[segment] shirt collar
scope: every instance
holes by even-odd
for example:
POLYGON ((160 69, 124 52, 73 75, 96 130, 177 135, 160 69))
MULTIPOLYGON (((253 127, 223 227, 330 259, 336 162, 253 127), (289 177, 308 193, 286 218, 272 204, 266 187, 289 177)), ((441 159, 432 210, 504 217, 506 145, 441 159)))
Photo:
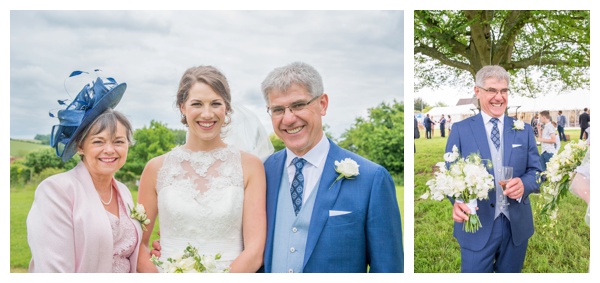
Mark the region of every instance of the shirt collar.
MULTIPOLYGON (((484 124, 486 124, 491 121, 489 120, 492 118, 494 118, 483 111, 480 112, 483 118, 484 124)), ((501 117, 498 117, 500 125, 501 124, 503 124, 504 120, 504 118, 505 114, 502 114, 501 117)))
POLYGON ((296 157, 300 157, 305 159, 309 163, 317 168, 321 162, 326 157, 330 147, 329 141, 324 132, 322 137, 315 147, 314 147, 303 156, 298 156, 286 147, 287 156, 285 165, 289 166, 292 164, 292 160, 296 157))

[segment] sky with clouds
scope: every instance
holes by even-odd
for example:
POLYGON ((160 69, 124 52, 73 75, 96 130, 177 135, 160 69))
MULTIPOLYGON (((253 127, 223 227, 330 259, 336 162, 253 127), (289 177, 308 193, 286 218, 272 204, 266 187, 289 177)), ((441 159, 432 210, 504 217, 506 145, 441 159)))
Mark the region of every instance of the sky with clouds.
POLYGON ((175 94, 180 77, 187 68, 199 65, 212 65, 220 69, 228 78, 234 103, 239 103, 256 113, 268 133, 273 132, 259 85, 272 69, 296 61, 302 61, 312 65, 320 72, 331 104, 323 122, 331 127, 329 131, 337 138, 350 127, 358 116, 366 116, 368 108, 375 107, 383 102, 404 101, 404 75, 404 11, 115 11, 12 11, 10 13, 10 138, 32 139, 36 134, 49 134, 51 127, 59 121, 48 116, 49 111, 55 112, 63 108, 57 103, 57 99, 74 98, 83 85, 93 80, 95 75, 66 78, 74 70, 91 71, 101 69, 100 76, 112 76, 119 82, 127 82, 127 90, 116 109, 126 114, 136 129, 149 125, 151 120, 159 121, 174 129, 184 129, 174 104, 175 94))

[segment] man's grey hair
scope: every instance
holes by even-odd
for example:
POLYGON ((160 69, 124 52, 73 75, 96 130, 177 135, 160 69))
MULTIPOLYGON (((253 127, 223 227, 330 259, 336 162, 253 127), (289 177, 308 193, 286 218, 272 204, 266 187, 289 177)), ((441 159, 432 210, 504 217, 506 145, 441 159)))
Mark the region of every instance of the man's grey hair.
POLYGON ((285 66, 277 68, 270 72, 261 84, 262 91, 267 105, 269 102, 269 92, 274 91, 286 92, 293 84, 298 84, 306 89, 313 98, 324 93, 322 78, 315 68, 308 64, 301 62, 294 62, 285 66))
POLYGON ((478 71, 476 75, 476 86, 483 87, 486 79, 492 78, 498 80, 506 80, 508 87, 510 84, 510 77, 507 71, 503 67, 496 65, 489 65, 485 66, 478 71))

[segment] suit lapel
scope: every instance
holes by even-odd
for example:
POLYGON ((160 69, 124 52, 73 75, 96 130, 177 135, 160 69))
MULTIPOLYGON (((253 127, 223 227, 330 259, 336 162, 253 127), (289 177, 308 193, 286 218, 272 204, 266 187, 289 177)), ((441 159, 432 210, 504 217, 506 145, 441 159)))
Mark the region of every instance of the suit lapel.
POLYGON ((515 137, 517 131, 516 130, 512 130, 513 122, 514 124, 513 119, 505 115, 504 121, 503 140, 504 138, 503 145, 503 165, 507 165, 511 164, 510 161, 512 151, 512 147, 515 137))
POLYGON ((286 159, 286 152, 284 149, 281 153, 273 156, 274 159, 269 168, 265 168, 265 170, 269 170, 269 175, 272 177, 268 178, 267 189, 267 200, 266 198, 268 208, 267 213, 268 220, 274 220, 275 214, 277 207, 277 201, 281 183, 282 175, 286 168, 284 163, 286 159))
POLYGON ((267 191, 266 195, 267 229, 267 243, 265 247, 265 271, 270 272, 272 261, 273 246, 274 240, 275 220, 277 207, 278 195, 280 188, 283 171, 286 170, 285 167, 286 151, 282 149, 283 152, 272 155, 273 161, 269 163, 269 166, 264 168, 267 172, 267 191))
MULTIPOLYGON (((476 142, 479 153, 483 159, 491 160, 491 154, 487 137, 488 134, 484 124, 483 118, 481 114, 471 117, 471 123, 470 123, 473 139, 476 142), (482 131, 486 135, 483 135, 484 139, 475 137, 481 136, 482 131)), ((465 157, 467 156, 462 156, 465 157)))
POLYGON ((329 140, 330 144, 330 147, 324 167, 319 186, 315 200, 309 228, 309 232, 307 240, 303 266, 305 266, 313 251, 324 227, 329 217, 329 210, 333 207, 341 189, 342 179, 334 183, 334 182, 338 174, 335 170, 335 161, 343 159, 343 152, 341 148, 329 140))

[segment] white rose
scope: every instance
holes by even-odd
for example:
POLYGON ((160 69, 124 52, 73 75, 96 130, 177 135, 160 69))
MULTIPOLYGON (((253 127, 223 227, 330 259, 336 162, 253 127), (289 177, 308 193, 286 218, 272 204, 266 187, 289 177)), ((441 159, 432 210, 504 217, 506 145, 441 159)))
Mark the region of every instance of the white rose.
POLYGON ((145 214, 145 209, 143 205, 144 204, 137 204, 136 209, 136 210, 138 213, 139 214, 145 214))
POLYGON ((191 272, 195 271, 194 267, 195 263, 195 259, 192 257, 187 257, 189 258, 182 259, 182 260, 178 262, 179 267, 185 272, 191 272))
POLYGON ((359 165, 353 160, 349 158, 347 158, 339 162, 340 161, 335 161, 336 171, 337 172, 341 174, 346 178, 350 178, 359 175, 359 165))
POLYGON ((217 263, 214 257, 214 256, 201 255, 201 261, 204 266, 208 272, 216 272, 217 270, 217 263))
POLYGON ((524 128, 524 122, 520 120, 515 120, 513 124, 513 129, 518 130, 523 130, 524 128))

